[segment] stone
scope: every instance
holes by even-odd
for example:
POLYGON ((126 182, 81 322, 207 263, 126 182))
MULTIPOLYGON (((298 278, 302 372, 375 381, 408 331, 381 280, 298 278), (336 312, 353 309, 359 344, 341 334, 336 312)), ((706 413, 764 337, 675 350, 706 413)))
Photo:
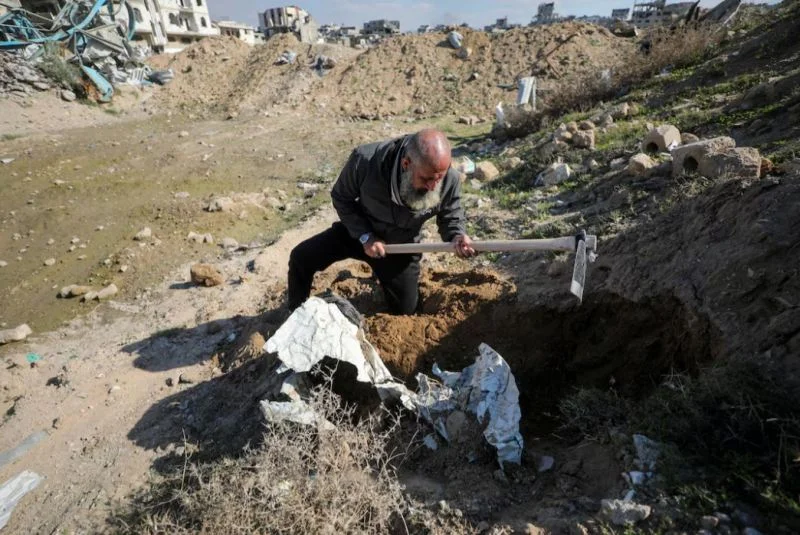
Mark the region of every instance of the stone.
POLYGON ((614 119, 612 115, 608 113, 607 113, 602 116, 600 121, 599 124, 601 127, 607 128, 613 125, 614 123, 614 119))
POLYGON ((500 176, 500 172, 494 164, 490 161, 483 161, 476 165, 475 177, 480 180, 487 182, 494 180, 500 176))
POLYGON ((190 198, 190 193, 188 192, 182 191, 184 192, 178 192, 173 195, 177 199, 186 199, 190 198))
POLYGON ((656 166, 656 164, 647 154, 641 153, 634 156, 629 160, 628 167, 628 171, 632 176, 646 177, 650 175, 656 166))
POLYGON ((619 526, 630 526, 646 519, 651 515, 651 507, 633 502, 619 500, 605 499, 601 501, 601 514, 607 518, 613 524, 619 526))
POLYGON ((224 237, 221 243, 221 244, 224 249, 238 249, 239 245, 238 241, 234 239, 229 237, 224 237))
POLYGON ((211 212, 228 212, 233 210, 235 203, 231 198, 227 197, 220 197, 212 199, 206 207, 206 211, 211 212))
POLYGON ((175 382, 173 378, 172 377, 168 377, 165 382, 168 387, 170 387, 174 386, 175 382))
POLYGON ((550 456, 541 456, 538 463, 537 468, 538 472, 546 472, 552 470, 555 462, 554 458, 550 456))
POLYGON ((190 137, 188 136, 190 135, 188 131, 182 131, 179 133, 179 137, 182 138, 190 137))
POLYGON ((50 85, 46 83, 42 82, 35 82, 32 84, 34 88, 40 91, 46 91, 50 89, 50 85))
POLYGON ((622 103, 611 109, 609 113, 614 120, 619 120, 628 117, 631 113, 631 106, 627 103, 622 103))
POLYGON ((591 150, 595 149, 595 130, 581 130, 573 135, 573 146, 577 148, 582 148, 591 150))
POLYGON ((119 290, 116 285, 113 283, 96 293, 94 299, 98 300, 102 300, 107 299, 117 294, 119 290))
POLYGON ((71 285, 66 287, 62 288, 58 295, 61 298, 70 298, 79 297, 84 295, 92 291, 92 288, 87 286, 71 285))
POLYGON ((141 230, 135 235, 133 239, 136 241, 144 241, 152 237, 152 232, 151 228, 147 227, 145 227, 141 230))
POLYGON ((643 150, 648 153, 663 152, 669 152, 673 147, 678 146, 681 142, 681 136, 680 132, 675 126, 668 125, 661 125, 650 130, 642 144, 643 150))
POLYGON ((55 265, 56 263, 56 259, 54 258, 49 258, 44 261, 44 265, 50 267, 55 265))
POLYGON ((508 170, 512 170, 521 166, 525 163, 521 158, 516 156, 513 156, 503 162, 503 168, 508 170))
POLYGON ((561 163, 553 163, 546 169, 539 174, 536 180, 536 185, 550 186, 559 184, 569 179, 572 175, 572 171, 568 164, 561 163))
POLYGON ((190 232, 187 237, 187 241, 192 241, 196 243, 205 243, 212 244, 214 243, 213 236, 209 233, 203 234, 199 234, 194 232, 190 232))
POLYGON ((471 179, 470 182, 470 186, 472 189, 479 190, 483 187, 483 183, 479 180, 475 179, 471 179))
POLYGON ((121 391, 121 387, 118 385, 114 385, 109 389, 108 394, 113 394, 116 392, 117 392, 121 391))
POLYGON ((463 116, 459 118, 457 122, 461 124, 469 125, 470 126, 474 125, 479 124, 480 120, 478 117, 474 116, 463 116))
POLYGON ((121 273, 125 273, 129 270, 129 266, 127 265, 121 265, 119 268, 118 272, 121 273))
POLYGON ((0 261, 0 268, 4 268, 8 266, 8 262, 4 261, 0 261))
POLYGON ((724 178, 757 179, 761 177, 761 166, 762 160, 757 148, 736 148, 734 139, 727 137, 719 137, 679 147, 673 151, 673 176, 677 177, 687 173, 696 173, 707 178, 717 179, 724 178))
POLYGON ((191 267, 190 273, 192 282, 197 285, 209 287, 218 286, 224 284, 224 277, 217 269, 210 265, 206 264, 196 264, 191 267))
POLYGON ((699 137, 693 134, 689 133, 682 133, 681 136, 681 145, 685 145, 698 142, 701 141, 699 137))
POLYGON ((34 332, 32 330, 27 324, 23 324, 13 329, 0 330, 0 345, 7 344, 7 343, 23 341, 34 332))
POLYGON ((571 121, 565 125, 566 130, 571 133, 576 133, 579 129, 578 123, 574 121, 571 121))
POLYGON ((762 157, 761 161, 760 176, 764 177, 774 172, 775 170, 775 165, 770 159, 762 157))
POLYGON ((74 92, 73 92, 69 90, 62 90, 60 95, 63 101, 70 102, 76 101, 77 97, 74 92))
POLYGON ((594 123, 589 120, 585 120, 580 122, 578 126, 579 130, 587 131, 594 130, 596 127, 594 123))
POLYGON ((702 517, 700 523, 702 528, 707 530, 712 531, 719 525, 720 519, 714 516, 709 515, 702 517))

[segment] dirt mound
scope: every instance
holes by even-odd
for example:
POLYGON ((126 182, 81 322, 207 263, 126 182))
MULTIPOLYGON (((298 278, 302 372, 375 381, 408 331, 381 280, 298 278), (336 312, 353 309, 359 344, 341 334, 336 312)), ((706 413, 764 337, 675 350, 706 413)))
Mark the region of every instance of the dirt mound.
POLYGON ((605 29, 582 23, 566 23, 548 26, 515 29, 498 35, 490 35, 480 32, 465 32, 465 46, 473 51, 467 60, 459 59, 457 51, 447 44, 445 34, 431 34, 420 36, 405 36, 389 40, 361 56, 350 68, 326 83, 327 95, 319 95, 319 99, 337 96, 341 111, 348 115, 378 115, 408 113, 423 107, 425 113, 478 113, 486 116, 499 101, 513 101, 518 78, 536 75, 545 85, 556 87, 560 78, 582 72, 595 71, 614 65, 623 52, 632 46, 631 42, 614 36, 605 29))
POLYGON ((308 101, 311 97, 325 81, 323 77, 328 75, 328 70, 319 70, 312 68, 317 57, 324 56, 333 60, 337 64, 333 69, 340 70, 362 52, 352 48, 337 45, 321 44, 310 45, 300 43, 293 34, 279 34, 270 39, 265 46, 254 48, 240 71, 234 75, 231 90, 219 104, 230 110, 258 110, 277 105, 297 105, 308 101), (283 52, 288 50, 298 54, 294 64, 276 65, 276 61, 283 52))
POLYGON ((240 40, 232 37, 215 37, 205 39, 188 47, 178 54, 173 55, 165 54, 151 58, 149 62, 153 69, 174 69, 175 79, 162 89, 155 99, 163 109, 190 109, 202 107, 217 107, 231 91, 235 73, 240 72, 244 67, 252 48, 240 40))
POLYGON ((472 52, 465 60, 447 42, 445 34, 410 35, 390 39, 365 53, 349 47, 325 44, 302 44, 291 34, 276 35, 264 46, 250 48, 232 38, 210 39, 188 48, 170 61, 160 60, 152 62, 157 67, 173 67, 177 78, 160 96, 161 105, 169 108, 199 105, 227 111, 260 110, 276 106, 307 106, 316 113, 369 117, 403 114, 477 113, 486 116, 499 101, 513 101, 517 80, 525 76, 537 76, 546 87, 557 88, 559 80, 584 72, 595 72, 617 64, 632 45, 630 41, 618 38, 603 28, 583 23, 566 23, 544 27, 523 28, 496 35, 465 30, 464 46, 472 52), (276 60, 287 49, 298 54, 294 65, 276 65, 276 60), (313 66, 320 55, 335 60, 333 69, 319 70, 313 66))

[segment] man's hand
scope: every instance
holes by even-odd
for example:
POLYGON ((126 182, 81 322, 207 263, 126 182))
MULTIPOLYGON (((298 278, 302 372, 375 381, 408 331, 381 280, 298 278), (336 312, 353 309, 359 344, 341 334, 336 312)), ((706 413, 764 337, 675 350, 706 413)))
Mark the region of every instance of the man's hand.
POLYGON ((454 244, 456 254, 461 258, 469 258, 475 256, 477 253, 472 246, 472 241, 470 237, 464 234, 460 234, 454 238, 452 243, 454 244))
POLYGON ((366 255, 371 258, 382 258, 386 257, 385 244, 383 241, 372 238, 366 243, 362 246, 366 255))

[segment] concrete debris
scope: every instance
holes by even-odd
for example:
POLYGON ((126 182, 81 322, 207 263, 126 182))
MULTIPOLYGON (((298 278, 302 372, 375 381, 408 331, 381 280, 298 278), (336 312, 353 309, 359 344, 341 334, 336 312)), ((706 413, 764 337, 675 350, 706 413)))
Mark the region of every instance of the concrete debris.
POLYGON ((631 158, 628 165, 628 171, 632 176, 646 177, 650 175, 657 164, 647 155, 643 153, 639 153, 631 158))
POLYGON ((32 330, 27 324, 23 324, 13 329, 0 330, 0 345, 7 344, 7 343, 23 341, 34 332, 32 330))
POLYGON ((190 271, 191 281, 198 286, 212 287, 222 285, 224 284, 225 280, 222 274, 217 269, 210 265, 206 264, 196 264, 191 267, 190 271))
POLYGON ((727 137, 719 137, 694 143, 679 147, 672 151, 673 159, 673 176, 677 177, 686 174, 696 173, 707 178, 717 179, 724 178, 758 179, 761 175, 762 158, 756 148, 737 148, 734 139, 727 137))
POLYGON ((630 526, 648 518, 651 513, 651 507, 627 501, 606 499, 601 501, 601 514, 607 518, 613 524, 619 526, 630 526))
MULTIPOLYGON (((78 66, 77 72, 84 76, 87 95, 103 102, 110 101, 114 93, 113 86, 123 84, 140 86, 153 84, 151 69, 143 64, 147 54, 131 43, 135 33, 137 17, 141 21, 141 15, 131 2, 114 3, 110 0, 67 0, 59 3, 41 2, 28 2, 24 8, 13 7, 3 16, 0 28, 0 50, 11 52, 18 64, 10 71, 17 80, 29 84, 37 90, 47 90, 50 86, 36 68, 45 54, 57 57, 57 61, 78 66), (58 50, 44 48, 50 44, 58 44, 58 50)), ((62 85, 61 98, 69 103, 77 98, 72 89, 84 89, 77 78, 71 82, 59 80, 56 85, 62 85)), ((156 77, 156 83, 168 83, 172 78, 171 71, 168 76, 156 77)), ((0 89, 7 84, 0 80, 0 89)), ((10 90, 20 90, 11 85, 10 90)))
POLYGON ((192 241, 196 243, 200 243, 213 244, 214 242, 213 236, 209 233, 203 234, 199 234, 194 232, 190 232, 187 236, 187 241, 192 241))
POLYGON ((70 285, 61 289, 57 297, 64 298, 69 298, 80 297, 89 293, 93 291, 91 287, 87 286, 74 285, 70 285))
POLYGON ((111 284, 99 291, 89 291, 82 295, 81 301, 84 302, 97 301, 101 301, 109 298, 117 294, 119 290, 115 284, 111 284))
POLYGON ((500 172, 494 164, 490 161, 482 161, 476 165, 475 176, 476 178, 485 182, 489 182, 494 180, 500 176, 500 172))
POLYGON ((562 163, 553 163, 538 175, 536 180, 535 185, 540 186, 553 186, 564 182, 572 176, 572 170, 569 165, 562 163))
POLYGON ((460 32, 453 31, 448 34, 447 38, 450 45, 455 49, 461 49, 463 44, 463 36, 460 32))
POLYGON ((298 54, 290 50, 286 50, 278 58, 275 63, 277 65, 290 65, 295 63, 298 54))
POLYGON ((681 133, 677 128, 671 125, 661 125, 650 130, 643 142, 642 146, 644 151, 648 153, 663 152, 668 152, 681 143, 681 133))
POLYGON ((25 495, 32 491, 43 481, 43 477, 31 471, 24 471, 13 478, 5 482, 0 488, 0 529, 6 526, 13 511, 25 495))
POLYGON ((152 237, 152 229, 148 227, 145 227, 135 235, 133 239, 136 241, 145 241, 152 237))

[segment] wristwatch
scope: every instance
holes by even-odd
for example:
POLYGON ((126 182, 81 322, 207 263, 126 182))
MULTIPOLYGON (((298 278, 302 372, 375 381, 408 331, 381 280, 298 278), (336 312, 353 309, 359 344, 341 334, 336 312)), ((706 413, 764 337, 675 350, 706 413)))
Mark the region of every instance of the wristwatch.
POLYGON ((371 233, 363 233, 359 238, 359 240, 362 245, 366 245, 366 244, 371 238, 371 233))

